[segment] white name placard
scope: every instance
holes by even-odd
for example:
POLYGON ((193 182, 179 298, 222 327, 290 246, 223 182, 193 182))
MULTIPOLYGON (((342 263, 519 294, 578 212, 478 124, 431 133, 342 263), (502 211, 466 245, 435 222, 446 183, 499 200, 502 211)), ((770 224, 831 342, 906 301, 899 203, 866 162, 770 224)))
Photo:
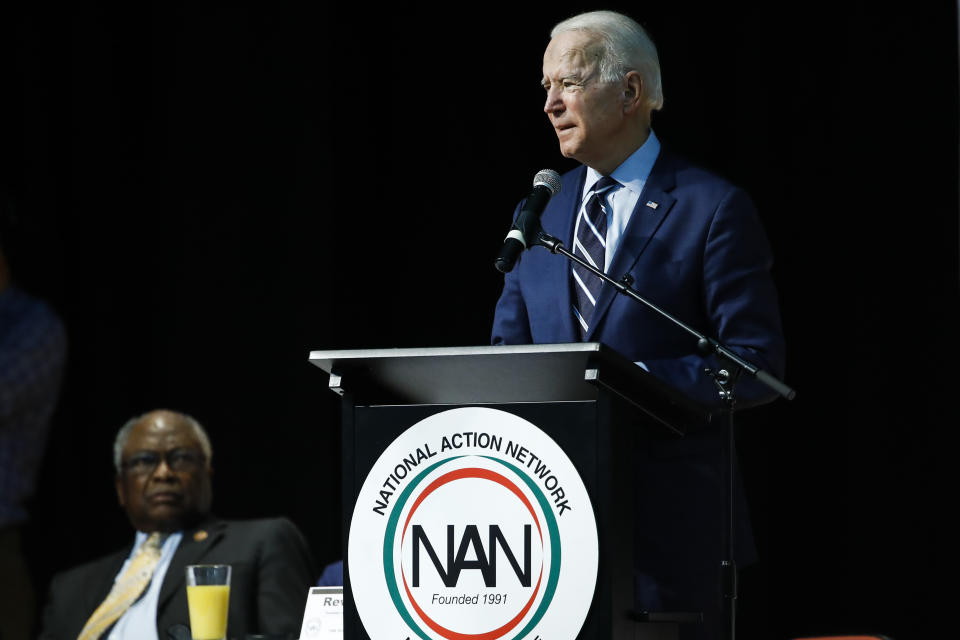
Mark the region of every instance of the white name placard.
POLYGON ((300 640, 343 640, 343 587, 314 587, 309 589, 300 636, 300 640))

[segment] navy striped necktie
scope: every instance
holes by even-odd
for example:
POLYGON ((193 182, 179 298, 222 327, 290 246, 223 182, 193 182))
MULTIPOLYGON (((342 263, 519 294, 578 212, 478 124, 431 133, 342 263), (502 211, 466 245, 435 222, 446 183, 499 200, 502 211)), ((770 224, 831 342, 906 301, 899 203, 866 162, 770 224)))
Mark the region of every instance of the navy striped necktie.
MULTIPOLYGON (((605 262, 608 202, 607 197, 613 188, 620 186, 618 182, 608 176, 604 176, 593 186, 591 195, 581 208, 577 218, 573 254, 602 271, 604 271, 605 262)), ((574 313, 583 338, 587 334, 603 281, 597 276, 578 264, 573 263, 572 271, 574 288, 577 294, 574 309, 574 313)))

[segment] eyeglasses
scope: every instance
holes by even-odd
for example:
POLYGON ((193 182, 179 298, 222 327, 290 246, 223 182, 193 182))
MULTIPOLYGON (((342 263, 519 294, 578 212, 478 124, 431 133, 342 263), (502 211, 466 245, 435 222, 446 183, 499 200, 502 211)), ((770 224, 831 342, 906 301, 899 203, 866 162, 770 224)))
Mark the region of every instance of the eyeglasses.
POLYGON ((148 475, 154 472, 162 458, 170 470, 177 472, 193 471, 200 467, 205 460, 204 454, 196 450, 184 449, 173 449, 166 452, 148 451, 138 452, 122 462, 121 466, 123 470, 132 475, 148 475))

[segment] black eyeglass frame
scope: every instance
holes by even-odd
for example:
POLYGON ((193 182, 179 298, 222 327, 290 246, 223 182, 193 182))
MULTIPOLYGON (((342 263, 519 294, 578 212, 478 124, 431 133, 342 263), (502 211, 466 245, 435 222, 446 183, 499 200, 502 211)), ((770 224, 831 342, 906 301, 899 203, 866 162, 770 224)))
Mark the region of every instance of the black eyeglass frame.
POLYGON ((200 450, 189 448, 175 448, 164 452, 147 450, 136 452, 121 462, 121 470, 130 475, 147 475, 152 474, 163 460, 169 469, 175 472, 182 472, 193 471, 201 467, 206 461, 206 455, 200 450))

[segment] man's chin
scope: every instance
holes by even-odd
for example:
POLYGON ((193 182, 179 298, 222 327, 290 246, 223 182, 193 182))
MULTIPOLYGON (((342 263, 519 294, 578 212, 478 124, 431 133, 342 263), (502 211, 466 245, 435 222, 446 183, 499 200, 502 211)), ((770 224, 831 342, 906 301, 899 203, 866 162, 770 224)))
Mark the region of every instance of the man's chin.
POLYGON ((560 143, 560 151, 562 156, 569 159, 579 160, 578 157, 578 153, 580 149, 579 145, 560 143))
POLYGON ((197 520, 194 514, 189 513, 180 505, 155 505, 146 515, 142 522, 135 525, 138 530, 150 532, 172 533, 184 529, 197 520))

